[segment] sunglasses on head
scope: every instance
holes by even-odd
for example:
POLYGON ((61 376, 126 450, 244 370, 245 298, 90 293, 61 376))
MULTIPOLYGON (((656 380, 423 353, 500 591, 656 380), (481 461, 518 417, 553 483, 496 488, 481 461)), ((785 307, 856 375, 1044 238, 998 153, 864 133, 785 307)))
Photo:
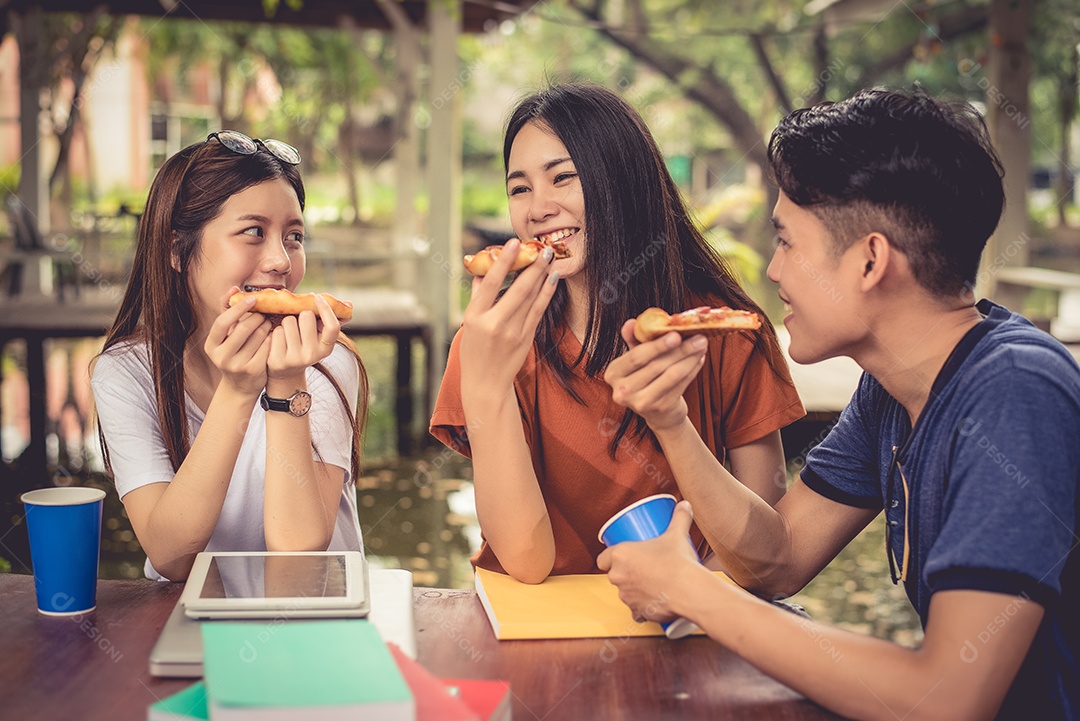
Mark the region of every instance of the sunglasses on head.
POLYGON ((243 155, 251 155, 256 153, 260 145, 276 158, 284 163, 295 166, 301 162, 300 152, 294 147, 282 141, 274 139, 253 139, 242 133, 232 130, 224 130, 210 133, 207 137, 207 141, 216 138, 221 145, 234 152, 243 155))

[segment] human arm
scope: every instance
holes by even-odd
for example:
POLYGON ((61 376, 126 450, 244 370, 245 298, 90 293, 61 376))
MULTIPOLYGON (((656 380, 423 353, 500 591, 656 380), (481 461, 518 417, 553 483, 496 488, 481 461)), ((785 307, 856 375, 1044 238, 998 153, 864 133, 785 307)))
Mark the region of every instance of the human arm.
MULTIPOLYGON (((266 411, 266 471, 264 485, 264 532, 267 550, 275 551, 326 550, 332 538, 346 470, 336 465, 316 461, 312 454, 312 415, 294 416, 286 412, 266 411)), ((313 312, 305 311, 296 316, 286 316, 272 334, 267 370, 266 394, 274 398, 287 398, 298 390, 308 390, 307 369, 331 355, 340 330, 340 323, 324 298, 315 294, 320 326, 313 312)), ((312 402, 336 402, 336 399, 321 398, 312 402)))
POLYGON ((533 344, 536 329, 554 292, 557 276, 549 275, 550 253, 520 273, 501 299, 497 295, 515 254, 517 240, 511 240, 486 277, 473 279, 472 297, 464 315, 459 344, 461 373, 460 388, 462 406, 472 455, 477 516, 487 542, 507 572, 522 582, 539 583, 548 575, 555 561, 555 546, 551 523, 533 464, 513 383, 533 344))
POLYGON ((783 496, 787 488, 787 479, 786 464, 780 432, 777 430, 751 442, 727 449, 731 471, 731 475, 765 501, 774 506, 783 496))
POLYGON ((686 538, 692 518, 688 503, 679 505, 667 533, 649 542, 619 544, 605 551, 598 561, 635 615, 663 621, 680 615, 694 622, 715 639, 769 675, 837 713, 857 719, 914 719, 993 718, 1030 646, 1044 613, 1042 605, 1015 595, 966 590, 941 591, 932 597, 924 641, 919 649, 906 649, 890 642, 836 629, 786 612, 745 593, 701 566, 686 538))
MULTIPOLYGON (((164 459, 136 455, 158 447, 157 456, 165 455, 157 416, 145 407, 145 418, 102 417, 103 429, 112 451, 132 458, 126 473, 142 472, 145 467, 159 467, 162 482, 147 483, 121 495, 138 540, 156 571, 173 581, 186 579, 197 553, 205 548, 217 524, 251 412, 265 383, 270 325, 261 315, 248 312, 249 304, 242 304, 224 311, 211 328, 206 344, 212 358, 223 374, 206 411, 205 419, 183 462, 173 475, 169 464, 153 463, 164 459)), ((101 395, 98 406, 108 396, 126 392, 118 383, 95 385, 95 397, 101 395)), ((126 480, 118 474, 117 483, 120 489, 126 480)), ((128 402, 132 414, 138 405, 128 402)))
MULTIPOLYGON (((697 429, 688 418, 684 390, 701 371, 708 343, 700 336, 683 341, 674 333, 641 345, 633 341, 633 320, 623 326, 623 335, 631 349, 611 364, 605 374, 616 402, 631 408, 646 420, 660 444, 683 496, 695 504, 697 524, 722 566, 742 584, 766 595, 793 593, 821 567, 802 568, 803 559, 788 558, 801 549, 789 548, 792 530, 783 517, 767 506, 779 502, 786 486, 783 451, 777 431, 730 449, 731 473, 725 468, 702 440, 697 429)), ((839 550, 873 515, 858 514, 844 525, 841 537, 827 539, 829 551, 839 550)), ((810 493, 810 502, 816 502, 816 494, 810 493)), ((812 525, 803 532, 815 533, 812 525)))

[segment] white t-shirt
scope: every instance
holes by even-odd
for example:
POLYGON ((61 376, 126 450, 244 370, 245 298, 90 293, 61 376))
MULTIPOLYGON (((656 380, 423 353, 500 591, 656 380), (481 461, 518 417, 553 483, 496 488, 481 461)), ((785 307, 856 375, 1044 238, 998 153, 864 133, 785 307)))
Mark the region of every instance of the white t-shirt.
MULTIPOLYGON (((150 368, 148 348, 144 343, 125 343, 112 348, 97 360, 91 383, 101 427, 107 441, 115 483, 121 500, 128 492, 148 484, 172 481, 175 474, 169 460, 157 414, 157 402, 150 368)), ((341 387, 351 406, 348 416, 330 380, 311 367, 306 374, 312 405, 309 414, 314 459, 346 470, 333 537, 328 550, 363 551, 356 502, 355 479, 351 477, 352 419, 355 415, 360 371, 354 357, 339 344, 323 364, 341 387)), ((255 403, 218 521, 205 551, 266 551, 263 521, 263 496, 266 461, 266 412, 255 403)), ((189 397, 185 398, 190 438, 194 439, 206 416, 189 397)), ((147 559, 145 571, 148 578, 164 580, 147 559)))

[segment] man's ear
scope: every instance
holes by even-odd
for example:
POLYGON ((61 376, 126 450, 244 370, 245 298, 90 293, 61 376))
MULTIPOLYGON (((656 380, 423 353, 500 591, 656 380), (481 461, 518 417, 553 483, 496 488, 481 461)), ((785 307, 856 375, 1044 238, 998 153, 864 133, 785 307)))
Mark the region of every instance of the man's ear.
POLYGON ((879 284, 884 277, 889 267, 895 260, 892 247, 887 238, 879 232, 870 232, 861 242, 862 268, 861 288, 865 292, 879 284))

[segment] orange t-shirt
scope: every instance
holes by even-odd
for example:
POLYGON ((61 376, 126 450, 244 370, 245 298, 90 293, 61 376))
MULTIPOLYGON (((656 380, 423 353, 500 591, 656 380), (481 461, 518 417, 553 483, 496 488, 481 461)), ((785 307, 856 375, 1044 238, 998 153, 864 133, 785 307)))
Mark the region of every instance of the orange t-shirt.
MULTIPOLYGON (((625 409, 612 400, 610 387, 600 378, 587 378, 580 368, 576 369, 572 385, 585 402, 581 404, 568 395, 546 363, 538 363, 534 346, 516 377, 514 385, 535 473, 543 494, 551 522, 556 554, 552 575, 599 573, 595 560, 604 548, 596 533, 613 514, 636 500, 662 492, 682 498, 667 461, 649 437, 637 438, 628 430, 612 459, 609 449, 625 409)), ((763 353, 754 351, 755 333, 742 331, 712 336, 702 372, 685 390, 689 418, 710 450, 724 463, 727 449, 750 443, 803 417, 805 412, 782 357, 777 359, 784 372, 778 378, 763 353)), ((450 448, 471 458, 461 400, 460 384, 459 333, 452 342, 447 365, 430 425, 430 433, 450 448)), ((472 561, 475 566, 506 573, 486 540, 472 561)), ((569 364, 576 358, 582 346, 568 330, 558 346, 569 364)), ((696 526, 690 534, 700 553, 708 548, 696 526)))

